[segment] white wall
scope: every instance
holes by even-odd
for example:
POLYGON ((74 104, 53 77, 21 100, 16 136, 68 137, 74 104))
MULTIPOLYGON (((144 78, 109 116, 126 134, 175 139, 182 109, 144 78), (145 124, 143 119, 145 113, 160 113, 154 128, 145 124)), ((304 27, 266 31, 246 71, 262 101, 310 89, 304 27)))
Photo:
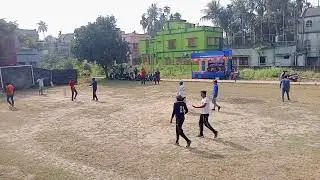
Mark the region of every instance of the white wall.
POLYGON ((247 49, 232 49, 232 56, 235 57, 248 57, 249 65, 250 66, 274 66, 272 65, 281 66, 292 66, 294 61, 294 56, 296 51, 296 47, 294 46, 289 46, 287 47, 276 47, 275 49, 271 48, 261 49, 251 49, 253 48, 247 49), (260 64, 260 56, 265 56, 266 60, 266 61, 265 65, 260 64), (285 56, 289 56, 289 59, 285 59, 285 56))

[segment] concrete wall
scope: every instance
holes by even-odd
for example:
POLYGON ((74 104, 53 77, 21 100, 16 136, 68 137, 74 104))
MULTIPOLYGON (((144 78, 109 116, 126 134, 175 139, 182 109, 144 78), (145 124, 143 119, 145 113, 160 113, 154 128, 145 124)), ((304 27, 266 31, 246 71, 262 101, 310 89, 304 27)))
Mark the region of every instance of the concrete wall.
POLYGON ((294 64, 296 47, 294 46, 290 46, 288 47, 278 47, 274 48, 256 49, 251 48, 249 49, 232 49, 232 54, 233 58, 242 57, 248 57, 248 66, 253 66, 251 67, 260 66, 291 66, 294 64), (260 61, 260 57, 261 57, 264 56, 266 61, 265 60, 265 64, 261 64, 260 61))

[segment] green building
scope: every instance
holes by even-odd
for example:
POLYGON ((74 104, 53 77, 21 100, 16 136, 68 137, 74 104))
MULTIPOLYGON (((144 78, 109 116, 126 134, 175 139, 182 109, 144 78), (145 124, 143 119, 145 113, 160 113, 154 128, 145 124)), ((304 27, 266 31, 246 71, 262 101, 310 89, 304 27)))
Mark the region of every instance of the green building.
POLYGON ((184 19, 179 21, 168 21, 162 31, 157 33, 155 37, 149 39, 143 40, 139 42, 139 52, 143 61, 143 62, 147 62, 150 64, 161 64, 168 65, 185 63, 186 61, 190 61, 190 57, 192 52, 201 52, 206 51, 221 50, 223 45, 223 31, 220 27, 197 26, 195 24, 187 23, 184 19))

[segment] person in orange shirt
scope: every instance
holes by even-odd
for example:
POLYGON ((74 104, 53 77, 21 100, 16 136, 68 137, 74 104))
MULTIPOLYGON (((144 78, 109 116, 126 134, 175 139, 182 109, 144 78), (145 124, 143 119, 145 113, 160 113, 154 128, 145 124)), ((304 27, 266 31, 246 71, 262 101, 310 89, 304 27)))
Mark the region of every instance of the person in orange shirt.
POLYGON ((12 107, 14 107, 14 96, 15 88, 11 83, 7 83, 6 89, 7 101, 10 105, 12 107))

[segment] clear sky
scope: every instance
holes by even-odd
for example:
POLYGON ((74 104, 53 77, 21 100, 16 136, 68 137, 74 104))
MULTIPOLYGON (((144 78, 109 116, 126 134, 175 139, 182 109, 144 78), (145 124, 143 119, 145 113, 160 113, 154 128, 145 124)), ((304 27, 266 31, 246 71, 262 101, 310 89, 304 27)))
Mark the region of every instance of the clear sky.
MULTIPOLYGON (((17 20, 19 28, 32 29, 37 29, 37 23, 41 20, 45 21, 48 25, 48 33, 56 37, 60 30, 64 33, 68 33, 73 32, 75 28, 79 27, 95 20, 100 15, 114 15, 118 21, 118 27, 127 32, 143 32, 140 23, 141 16, 152 3, 157 3, 159 7, 170 6, 173 12, 179 12, 182 14, 182 18, 193 23, 198 23, 206 25, 210 25, 210 22, 200 22, 200 17, 203 15, 201 11, 210 0, 1 0, 1 6, 0 17, 10 21, 17 20)), ((220 0, 221 4, 225 5, 231 1, 229 0, 220 0)), ((309 2, 316 4, 317 0, 309 0, 309 2)))

